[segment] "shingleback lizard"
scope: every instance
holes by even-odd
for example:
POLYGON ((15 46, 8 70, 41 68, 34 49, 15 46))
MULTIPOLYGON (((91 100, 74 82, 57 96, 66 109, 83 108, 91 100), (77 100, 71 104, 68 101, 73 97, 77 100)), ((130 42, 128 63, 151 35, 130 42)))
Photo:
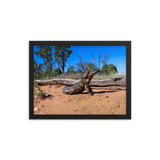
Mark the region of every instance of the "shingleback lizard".
POLYGON ((86 67, 85 71, 82 77, 82 80, 74 85, 75 86, 65 86, 62 91, 64 94, 69 94, 67 95, 82 93, 85 89, 90 95, 94 95, 94 92, 93 94, 91 87, 90 89, 89 85, 94 75, 98 72, 100 71, 98 70, 92 73, 90 73, 90 66, 89 66, 87 67, 86 67))

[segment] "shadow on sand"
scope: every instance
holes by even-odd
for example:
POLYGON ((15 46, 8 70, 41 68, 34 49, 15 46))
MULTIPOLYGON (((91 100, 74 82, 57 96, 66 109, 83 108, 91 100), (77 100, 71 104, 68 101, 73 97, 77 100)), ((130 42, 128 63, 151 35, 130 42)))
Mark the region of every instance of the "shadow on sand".
MULTIPOLYGON (((116 92, 118 91, 102 91, 98 92, 93 92, 94 94, 97 93, 97 94, 106 93, 116 92)), ((82 94, 89 94, 87 92, 83 92, 82 94)))

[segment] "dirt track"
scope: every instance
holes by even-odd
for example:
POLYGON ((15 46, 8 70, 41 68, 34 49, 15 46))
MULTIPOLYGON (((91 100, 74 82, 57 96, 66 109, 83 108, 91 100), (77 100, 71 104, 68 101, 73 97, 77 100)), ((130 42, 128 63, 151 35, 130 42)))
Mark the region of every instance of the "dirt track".
POLYGON ((126 114, 126 90, 109 90, 108 91, 106 87, 100 88, 93 88, 94 95, 93 96, 89 95, 85 90, 82 94, 68 95, 62 93, 62 89, 66 86, 62 85, 44 85, 46 86, 41 86, 41 89, 46 93, 50 93, 51 95, 52 96, 43 99, 35 98, 34 101, 34 114, 88 114, 86 115, 93 114, 111 114, 109 115, 115 114, 122 115, 126 114))

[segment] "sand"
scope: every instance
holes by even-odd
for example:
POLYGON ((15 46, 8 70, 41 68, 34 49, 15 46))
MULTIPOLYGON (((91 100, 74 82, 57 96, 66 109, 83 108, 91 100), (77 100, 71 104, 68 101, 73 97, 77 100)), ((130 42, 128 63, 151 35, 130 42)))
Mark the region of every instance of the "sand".
POLYGON ((82 115, 80 114, 87 115, 95 114, 116 115, 125 115, 126 113, 126 90, 108 90, 107 87, 98 87, 100 88, 93 87, 92 90, 94 93, 93 97, 85 91, 83 93, 79 94, 71 95, 67 95, 62 93, 62 89, 66 86, 62 85, 57 84, 59 85, 49 85, 41 86, 41 88, 45 93, 49 93, 52 95, 51 96, 41 99, 34 96, 34 114, 39 114, 43 115, 48 114, 54 115, 52 114, 72 114, 77 115, 75 114, 82 115))

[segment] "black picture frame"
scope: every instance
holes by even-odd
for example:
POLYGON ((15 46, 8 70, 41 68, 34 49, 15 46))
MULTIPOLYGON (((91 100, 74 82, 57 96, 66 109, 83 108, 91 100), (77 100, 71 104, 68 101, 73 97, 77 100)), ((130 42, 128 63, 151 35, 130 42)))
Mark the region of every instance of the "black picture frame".
POLYGON ((29 41, 29 119, 131 119, 131 41, 29 41), (34 112, 34 97, 33 93, 34 89, 33 84, 34 86, 33 79, 33 75, 34 55, 34 51, 33 47, 36 45, 67 45, 86 46, 84 45, 93 46, 106 46, 126 46, 126 88, 127 86, 126 93, 126 115, 35 115, 34 112))

